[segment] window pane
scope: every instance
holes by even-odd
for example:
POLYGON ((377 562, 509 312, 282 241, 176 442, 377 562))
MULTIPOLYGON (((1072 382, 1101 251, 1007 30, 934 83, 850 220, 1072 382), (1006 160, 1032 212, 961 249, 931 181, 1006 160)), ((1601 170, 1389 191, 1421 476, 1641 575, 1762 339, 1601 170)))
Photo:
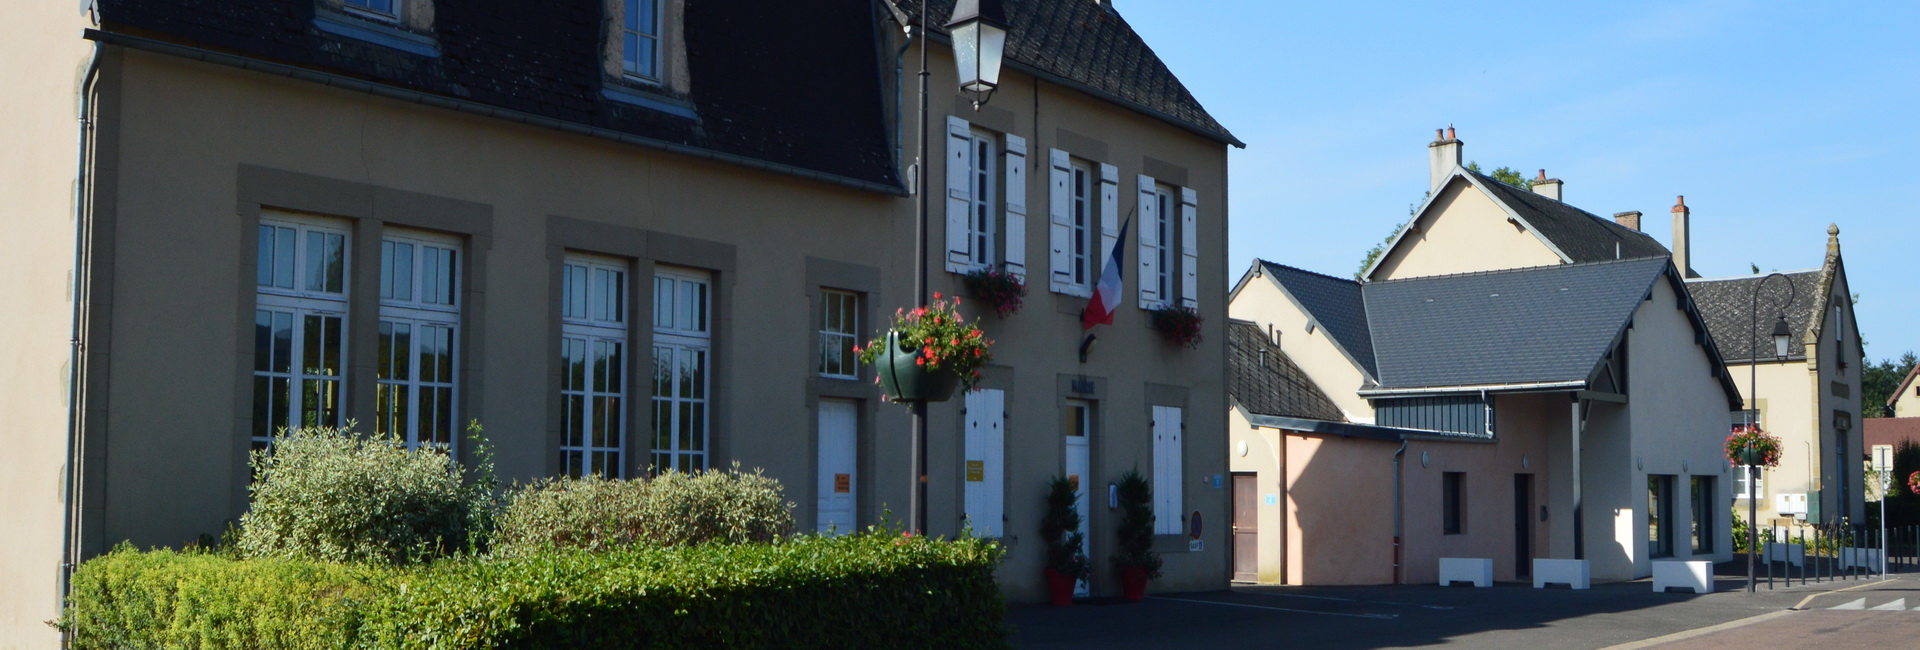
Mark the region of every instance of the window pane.
POLYGON ((275 257, 274 234, 276 228, 262 224, 258 229, 256 281, 257 286, 272 286, 275 257))
POLYGON ((256 314, 255 343, 254 350, 255 372, 267 372, 271 371, 273 359, 273 312, 257 309, 256 314))
POLYGON ((324 283, 323 291, 331 293, 344 293, 344 270, 345 266, 344 255, 344 237, 336 234, 327 234, 322 237, 325 244, 325 257, 323 265, 324 283))
POLYGON ((272 391, 274 378, 261 376, 255 376, 253 382, 253 405, 252 420, 254 437, 269 437, 273 432, 275 425, 272 408, 274 401, 272 391))
POLYGON ((635 73, 649 78, 658 77, 655 61, 656 42, 654 38, 642 35, 634 38, 629 41, 635 48, 633 52, 634 68, 635 73))
POLYGON ((674 302, 675 282, 672 278, 655 278, 654 322, 655 328, 673 328, 675 321, 674 302))
POLYGON ((624 272, 614 271, 608 284, 609 301, 612 305, 608 321, 616 323, 625 323, 624 315, 625 305, 624 272))
POLYGON ((275 251, 273 256, 275 268, 274 273, 273 286, 284 289, 290 289, 294 287, 296 241, 294 228, 275 228, 275 251))
POLYGON ((271 372, 288 373, 292 372, 293 342, 293 314, 282 312, 271 312, 273 316, 273 347, 271 372))

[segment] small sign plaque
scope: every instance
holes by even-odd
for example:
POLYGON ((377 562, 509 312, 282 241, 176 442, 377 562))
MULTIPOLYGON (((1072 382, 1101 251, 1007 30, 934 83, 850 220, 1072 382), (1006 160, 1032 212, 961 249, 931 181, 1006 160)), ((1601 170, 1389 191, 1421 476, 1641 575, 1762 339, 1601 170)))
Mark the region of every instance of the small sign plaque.
POLYGON ((1188 548, 1189 552, 1202 552, 1204 549, 1204 541, 1199 539, 1189 540, 1189 544, 1188 548))
POLYGON ((1266 494, 1264 497, 1264 504, 1270 506, 1278 505, 1278 498, 1277 494, 1266 494))
POLYGON ((1080 491, 1080 476, 1077 474, 1073 474, 1068 476, 1068 477, 1072 490, 1077 493, 1080 491))
POLYGON ((984 482, 984 461, 974 460, 968 460, 966 463, 966 481, 971 482, 984 482))
POLYGON ((834 493, 850 493, 850 489, 851 479, 850 474, 842 473, 837 473, 834 477, 834 493))

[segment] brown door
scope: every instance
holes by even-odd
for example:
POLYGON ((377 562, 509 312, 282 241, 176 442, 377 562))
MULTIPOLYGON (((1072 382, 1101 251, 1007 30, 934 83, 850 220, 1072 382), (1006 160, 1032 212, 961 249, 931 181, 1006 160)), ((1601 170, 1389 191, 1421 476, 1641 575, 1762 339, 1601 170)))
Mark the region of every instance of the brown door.
POLYGON ((1232 552, 1233 556, 1233 580, 1251 582, 1257 579, 1258 536, 1257 527, 1257 507, 1258 492, 1256 475, 1249 473, 1237 473, 1232 476, 1233 484, 1232 552))

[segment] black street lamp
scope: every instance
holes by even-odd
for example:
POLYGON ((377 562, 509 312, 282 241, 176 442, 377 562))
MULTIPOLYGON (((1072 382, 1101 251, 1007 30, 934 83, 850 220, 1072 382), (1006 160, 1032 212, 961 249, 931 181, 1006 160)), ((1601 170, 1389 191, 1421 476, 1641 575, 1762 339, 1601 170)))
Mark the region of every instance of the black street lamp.
MULTIPOLYGON (((1007 25, 1000 0, 959 0, 947 25, 954 45, 960 91, 972 94, 976 110, 989 100, 998 83, 1007 25)), ((929 301, 926 171, 928 140, 929 101, 927 55, 927 16, 929 0, 920 0, 918 27, 911 36, 920 40, 918 147, 912 175, 916 200, 915 306, 925 305, 929 301)), ((910 489, 910 515, 914 533, 926 534, 928 513, 927 498, 928 477, 927 404, 923 399, 911 403, 913 474, 910 489)))
MULTIPOLYGON (((1776 360, 1783 360, 1787 357, 1791 340, 1791 332, 1785 318, 1785 311, 1791 304, 1795 295, 1795 287, 1792 277, 1776 272, 1761 279, 1754 287, 1751 306, 1749 336, 1758 333, 1758 296, 1768 281, 1777 277, 1786 280, 1788 287, 1787 297, 1777 305, 1777 319, 1771 333, 1773 341, 1776 360)), ((1757 488, 1759 468, 1753 462, 1751 455, 1742 453, 1747 456, 1747 495, 1749 503, 1748 583, 1747 590, 1750 595, 1756 591, 1756 555, 1759 551, 1757 544, 1758 535, 1757 504, 1759 497, 1757 488)), ((1750 340, 1750 376, 1749 401, 1757 417, 1757 367, 1760 361, 1757 337, 1750 340)), ((1757 421, 1750 424, 1758 426, 1757 421)))

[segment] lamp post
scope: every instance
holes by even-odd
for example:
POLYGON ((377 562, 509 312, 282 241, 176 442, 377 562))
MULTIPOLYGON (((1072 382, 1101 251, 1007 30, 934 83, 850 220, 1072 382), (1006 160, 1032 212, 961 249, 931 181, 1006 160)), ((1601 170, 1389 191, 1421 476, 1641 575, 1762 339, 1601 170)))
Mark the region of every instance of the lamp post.
MULTIPOLYGON (((1785 319, 1784 311, 1792 302, 1796 290, 1791 277, 1775 272, 1761 279, 1754 287, 1751 306, 1749 336, 1758 332, 1758 297, 1767 282, 1777 277, 1786 281, 1788 286, 1787 298, 1778 304, 1777 319, 1771 333, 1774 345, 1776 360, 1783 360, 1788 354, 1791 336, 1791 331, 1785 319)), ((1743 460, 1747 461, 1747 495, 1749 503, 1748 577, 1747 590, 1750 595, 1756 591, 1756 556, 1758 552, 1757 537, 1758 466, 1753 464, 1751 454, 1743 451, 1743 460)), ((1757 367, 1760 360, 1757 337, 1750 339, 1750 374, 1749 403, 1754 406, 1757 415, 1757 367)))
MULTIPOLYGON (((973 95, 976 110, 989 100, 997 85, 1007 26, 1000 0, 958 0, 947 26, 953 42, 960 90, 973 95)), ((925 305, 929 301, 926 169, 929 121, 929 78, 927 48, 927 17, 929 0, 920 0, 918 28, 912 35, 920 41, 918 146, 913 176, 916 203, 915 306, 925 305)), ((912 452, 914 467, 910 490, 910 517, 914 532, 924 535, 927 529, 927 487, 928 483, 927 404, 923 399, 911 403, 912 452)))

